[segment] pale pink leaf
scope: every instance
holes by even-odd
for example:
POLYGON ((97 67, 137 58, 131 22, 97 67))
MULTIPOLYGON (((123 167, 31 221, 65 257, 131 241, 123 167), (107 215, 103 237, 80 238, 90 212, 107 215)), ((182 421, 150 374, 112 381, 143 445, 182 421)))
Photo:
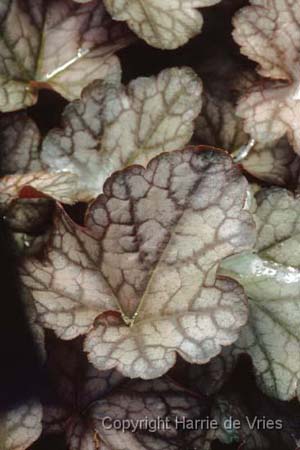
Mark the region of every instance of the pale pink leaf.
POLYGON ((134 166, 115 174, 105 183, 104 192, 90 207, 87 217, 87 231, 77 227, 63 215, 57 217, 55 232, 45 261, 34 259, 26 260, 24 281, 32 290, 41 319, 45 325, 55 330, 58 335, 68 340, 93 328, 94 319, 99 315, 94 328, 87 337, 85 348, 96 367, 103 369, 117 367, 122 373, 134 377, 153 378, 165 373, 174 363, 177 350, 189 362, 204 363, 220 352, 222 345, 228 345, 236 340, 240 328, 248 318, 243 292, 237 284, 230 280, 216 280, 216 271, 221 258, 252 247, 255 238, 254 227, 251 216, 245 208, 247 183, 228 155, 220 151, 188 149, 188 150, 163 154, 153 159, 146 170, 139 166, 134 166), (111 309, 119 313, 106 313, 104 323, 101 313, 111 309))
MULTIPOLYGON (((230 152, 237 162, 239 162, 246 171, 255 177, 271 184, 293 187, 297 184, 297 177, 300 170, 300 157, 297 156, 288 142, 287 138, 283 137, 276 141, 265 143, 256 142, 244 131, 242 119, 236 115, 234 96, 230 95, 230 86, 223 80, 217 83, 213 81, 211 86, 207 87, 203 95, 203 106, 200 114, 196 120, 193 142, 197 144, 209 144, 226 150, 230 152)), ((239 74, 238 78, 233 81, 235 87, 237 90, 237 83, 245 85, 245 82, 241 83, 243 75, 239 74)))
POLYGON ((107 83, 95 82, 84 90, 81 100, 68 105, 63 115, 62 129, 53 129, 47 136, 43 143, 41 156, 43 163, 52 171, 66 170, 77 174, 80 178, 80 198, 93 200, 102 190, 104 181, 110 174, 131 164, 147 164, 150 159, 162 152, 180 149, 190 141, 194 127, 194 121, 201 109, 202 82, 192 69, 186 67, 163 70, 157 77, 140 77, 133 81, 125 88, 116 83, 107 83))
POLYGON ((249 213, 243 210, 247 185, 225 153, 214 151, 199 151, 188 150, 154 158, 145 171, 137 167, 111 178, 104 187, 104 195, 94 202, 88 213, 88 224, 102 239, 102 268, 113 289, 118 295, 118 302, 123 321, 119 322, 108 315, 103 321, 99 318, 97 326, 87 337, 85 347, 91 361, 100 369, 116 367, 125 375, 146 378, 155 377, 167 371, 175 362, 175 350, 189 362, 204 363, 220 352, 220 345, 227 345, 236 339, 236 332, 245 318, 243 310, 242 293, 237 285, 228 280, 215 280, 215 273, 218 263, 225 255, 249 246, 254 242, 249 213), (220 331, 217 316, 223 323, 220 331), (134 210, 129 206, 134 199, 134 210))
POLYGON ((22 191, 28 188, 34 189, 36 192, 48 197, 52 198, 63 203, 72 204, 77 201, 77 185, 78 179, 76 175, 68 172, 53 173, 41 172, 34 172, 26 174, 19 174, 4 176, 0 181, 0 201, 3 205, 8 204, 15 199, 22 195, 22 191))
POLYGON ((257 143, 251 150, 248 156, 240 162, 244 169, 249 173, 255 177, 269 183, 284 186, 288 186, 294 188, 297 184, 297 178, 300 172, 300 157, 296 155, 292 148, 287 141, 287 139, 283 137, 278 141, 271 144, 263 145, 257 143))
POLYGON ((54 222, 54 230, 45 262, 37 258, 25 259, 23 270, 23 280, 30 289, 35 300, 40 322, 43 326, 53 329, 57 335, 65 339, 72 339, 81 334, 85 334, 92 326, 94 320, 102 311, 117 309, 117 305, 114 301, 114 295, 105 278, 98 267, 99 252, 97 240, 72 222, 61 209, 54 222))
POLYGON ((78 5, 70 0, 56 0, 49 2, 45 0, 30 0, 26 2, 18 0, 3 0, 0 9, 0 110, 9 111, 20 109, 36 103, 39 88, 48 88, 53 89, 70 100, 78 98, 83 88, 95 79, 102 79, 108 76, 120 77, 121 70, 118 58, 113 54, 119 49, 128 44, 132 39, 122 25, 112 21, 105 11, 102 1, 94 0, 84 5, 78 5))
POLYGON ((300 39, 300 7, 298 2, 291 2, 287 0, 251 0, 251 5, 238 11, 234 19, 234 38, 241 47, 241 52, 259 64, 257 69, 259 74, 277 82, 265 81, 241 98, 237 110, 238 115, 245 120, 245 131, 260 142, 265 143, 276 140, 287 134, 289 140, 296 152, 300 153, 300 136, 298 124, 300 119, 299 86, 299 61, 300 39))
POLYGON ((195 8, 207 7, 219 3, 220 0, 166 0, 162 1, 158 0, 104 0, 105 5, 114 19, 127 22, 130 28, 149 44, 155 47, 166 49, 174 49, 184 44, 191 38, 202 31, 203 19, 202 14, 195 8))

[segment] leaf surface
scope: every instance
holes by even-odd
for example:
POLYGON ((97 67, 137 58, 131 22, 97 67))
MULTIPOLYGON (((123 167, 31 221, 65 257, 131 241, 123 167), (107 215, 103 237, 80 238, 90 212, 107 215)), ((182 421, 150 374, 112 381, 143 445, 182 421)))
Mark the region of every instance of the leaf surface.
POLYGON ((63 216, 57 218, 56 230, 45 261, 31 260, 25 262, 25 281, 31 288, 44 325, 54 329, 59 336, 69 339, 90 330, 96 317, 95 328, 87 335, 85 347, 91 361, 100 369, 116 367, 124 374, 133 377, 153 378, 165 373, 174 363, 177 350, 187 361, 202 363, 219 353, 222 345, 227 345, 236 340, 240 328, 247 320, 247 308, 241 288, 231 280, 216 280, 216 270, 221 258, 253 246, 255 235, 251 215, 244 209, 248 184, 226 153, 214 150, 189 150, 163 154, 151 161, 146 170, 139 166, 133 166, 112 176, 105 184, 103 193, 91 206, 87 214, 86 231, 78 228, 63 216))
POLYGON ((27 174, 18 174, 6 176, 0 179, 0 202, 2 207, 7 205, 15 199, 22 197, 28 198, 35 197, 47 196, 66 204, 74 204, 77 200, 77 185, 78 179, 76 175, 69 172, 52 173, 42 172, 32 172, 27 174))
MULTIPOLYGON (((206 406, 205 399, 181 388, 167 378, 145 381, 140 380, 134 381, 126 379, 116 371, 98 371, 87 360, 81 349, 80 341, 76 340, 71 342, 61 341, 48 349, 49 355, 49 370, 57 392, 57 398, 56 402, 45 407, 45 425, 48 432, 62 430, 65 434, 69 450, 146 450, 153 448, 160 450, 180 450, 185 445, 191 444, 188 433, 182 432, 179 426, 176 430, 176 421, 185 417, 190 420, 197 418, 206 406), (120 425, 125 426, 124 430, 120 429, 120 425)), ((200 438, 202 429, 196 433, 200 438)))
POLYGON ((106 13, 102 2, 95 0, 80 6, 70 0, 54 0, 50 2, 43 0, 3 0, 0 9, 0 109, 5 112, 19 109, 30 106, 36 102, 39 88, 48 88, 53 89, 69 100, 78 99, 83 88, 95 79, 102 79, 109 75, 120 79, 120 66, 118 58, 114 55, 116 51, 129 43, 131 39, 123 26, 112 21, 106 13))
POLYGON ((300 24, 300 7, 298 2, 291 2, 287 0, 251 0, 251 5, 238 11, 234 19, 234 30, 233 35, 235 40, 241 47, 241 52, 258 64, 257 72, 266 78, 275 80, 264 80, 260 86, 254 87, 250 93, 241 98, 237 110, 238 115, 245 120, 245 131, 251 134, 253 138, 263 143, 276 140, 286 134, 295 151, 300 153, 300 136, 298 126, 300 114, 299 77, 300 24))
POLYGON ((256 195, 257 205, 256 213, 258 230, 258 238, 256 246, 258 254, 245 254, 234 258, 230 258, 222 263, 221 273, 232 276, 242 284, 249 298, 250 314, 249 322, 242 331, 241 336, 236 345, 238 351, 250 353, 255 367, 258 383, 266 393, 284 400, 290 399, 295 396, 300 374, 300 356, 299 352, 300 330, 300 310, 299 306, 300 292, 300 199, 284 189, 275 188, 261 191, 256 195))
POLYGON ((220 0, 164 0, 164 2, 157 0, 104 0, 105 5, 115 20, 127 21, 129 27, 150 45, 163 49, 174 49, 184 44, 191 38, 200 32, 202 27, 203 21, 202 14, 195 8, 207 7, 219 3, 220 0))
POLYGON ((67 106, 63 116, 62 128, 52 130, 44 140, 41 154, 42 162, 52 171, 63 170, 78 174, 81 182, 80 197, 84 199, 95 198, 101 191, 105 180, 110 174, 131 164, 147 164, 151 158, 162 152, 179 149, 189 142, 193 132, 193 123, 201 108, 202 82, 190 68, 173 68, 164 70, 156 77, 142 77, 132 81, 125 89, 117 83, 107 83, 95 82, 84 90, 81 101, 77 101, 67 106))
POLYGON ((0 415, 0 440, 1 450, 25 450, 31 446, 39 437, 42 431, 42 426, 41 422, 42 418, 42 408, 40 403, 34 400, 32 400, 25 404, 15 407, 0 415))
MULTIPOLYGON (((225 149, 231 153, 236 162, 240 163, 245 170, 255 177, 268 183, 291 188, 295 188, 300 170, 300 158, 293 150, 285 136, 276 141, 264 143, 254 141, 249 134, 244 131, 243 121, 236 113, 236 97, 247 91, 256 79, 252 71, 243 71, 237 64, 230 68, 230 77, 228 81, 228 70, 223 68, 222 78, 210 71, 204 80, 203 105, 201 112, 196 120, 193 142, 197 144, 213 145, 217 147, 225 149), (237 71, 238 74, 232 77, 232 73, 237 71)), ((212 69, 220 71, 225 63, 222 59, 218 65, 214 64, 212 69)))

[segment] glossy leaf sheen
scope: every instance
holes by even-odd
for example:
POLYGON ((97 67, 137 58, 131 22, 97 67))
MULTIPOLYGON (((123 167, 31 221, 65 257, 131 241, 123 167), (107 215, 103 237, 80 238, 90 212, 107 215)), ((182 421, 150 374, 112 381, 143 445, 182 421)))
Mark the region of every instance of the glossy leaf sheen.
POLYGON ((286 190, 273 188, 268 190, 264 190, 257 194, 258 207, 256 212, 258 228, 257 254, 247 254, 229 259, 222 264, 221 272, 237 279, 244 287, 249 297, 250 315, 249 322, 243 330, 240 338, 236 344, 238 351, 246 351, 251 355, 256 371, 258 382, 264 391, 283 400, 289 399, 296 395, 296 390, 299 383, 300 365, 299 345, 300 339, 300 310, 299 306, 300 292, 300 220, 300 200, 286 190))

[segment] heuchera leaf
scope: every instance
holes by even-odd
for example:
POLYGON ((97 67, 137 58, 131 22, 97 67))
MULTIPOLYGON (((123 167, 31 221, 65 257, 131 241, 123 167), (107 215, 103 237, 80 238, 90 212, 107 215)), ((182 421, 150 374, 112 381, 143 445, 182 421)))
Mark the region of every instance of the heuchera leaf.
POLYGON ((201 13, 195 9, 197 8, 210 6, 220 2, 220 0, 166 0, 162 1, 158 0, 104 0, 105 5, 115 20, 126 21, 130 28, 149 44, 162 49, 173 49, 185 44, 188 40, 201 31, 203 20, 201 13))
POLYGON ((81 185, 80 198, 93 199, 101 192, 105 179, 113 172, 132 164, 146 164, 155 156, 163 151, 169 151, 183 148, 189 141, 193 132, 193 123, 201 108, 202 83, 193 70, 186 68, 173 68, 164 70, 156 77, 142 77, 132 81, 126 89, 116 83, 105 84, 97 81, 84 90, 81 100, 67 106, 63 116, 62 128, 52 130, 44 140, 41 156, 43 163, 51 170, 65 170, 79 174, 81 185))
POLYGON ((12 408, 6 412, 0 414, 0 444, 1 450, 25 450, 29 448, 33 442, 35 442, 39 437, 42 431, 42 405, 37 401, 33 400, 25 404, 12 408))
POLYGON ((222 345, 228 345, 236 340, 240 328, 248 318, 242 289, 230 279, 216 280, 216 271, 220 259, 253 246, 255 235, 251 215, 244 208, 248 184, 225 152, 210 149, 188 150, 163 154, 153 159, 145 170, 140 166, 133 166, 112 176, 104 185, 104 193, 90 206, 86 220, 87 230, 76 227, 62 214, 58 215, 55 233, 45 261, 31 259, 24 262, 24 283, 31 287, 43 325, 55 330, 59 336, 69 339, 91 330, 84 343, 92 363, 99 369, 109 369, 116 367, 125 375, 132 377, 153 378, 165 373, 175 362, 176 351, 189 362, 204 363, 220 352, 222 345), (98 316, 94 327, 91 331, 94 319, 98 316))
POLYGON ((234 68, 241 71, 234 78, 230 70, 231 79, 214 79, 212 73, 210 82, 204 81, 203 106, 200 114, 196 120, 193 142, 197 144, 211 145, 228 150, 247 172, 259 179, 269 183, 287 187, 295 187, 300 169, 300 157, 295 154, 286 137, 270 143, 255 142, 244 130, 243 121, 236 113, 236 92, 243 92, 254 79, 253 72, 244 72, 238 67, 234 68))
POLYGON ((297 184, 297 179, 300 172, 300 157, 295 153, 285 137, 276 142, 266 145, 258 143, 254 145, 247 157, 241 161, 242 166, 247 172, 255 177, 268 183, 286 187, 294 188, 297 184))
MULTIPOLYGON (((163 450, 180 450, 184 448, 192 448, 189 433, 181 430, 180 426, 176 426, 176 421, 185 418, 191 421, 199 417, 206 407, 205 397, 198 396, 181 388, 166 377, 150 381, 131 381, 123 377, 116 371, 98 371, 89 363, 81 349, 80 341, 76 340, 69 342, 61 341, 50 348, 48 365, 52 379, 56 388, 58 400, 51 405, 45 406, 44 418, 46 431, 52 432, 64 431, 69 450, 144 450, 152 449, 163 450), (123 423, 127 428, 123 430, 116 427, 117 421, 123 423), (169 423, 164 428, 163 423, 169 423)), ((196 434, 201 437, 202 432, 200 428, 196 434)))
POLYGON ((223 148, 231 152, 246 144, 248 140, 247 134, 244 132, 241 119, 236 117, 234 105, 229 99, 221 98, 211 94, 209 91, 205 91, 203 95, 203 107, 200 114, 196 120, 195 125, 195 134, 194 138, 196 142, 200 144, 211 145, 221 148, 223 148))
POLYGON ((19 198, 9 204, 7 208, 4 210, 5 218, 11 230, 30 233, 41 233, 51 221, 51 217, 54 210, 54 203, 51 199, 45 198, 19 198))
POLYGON ((54 0, 50 2, 46 0, 2 0, 0 8, 0 110, 9 111, 20 109, 31 105, 36 102, 38 89, 47 87, 55 90, 68 99, 72 100, 79 97, 83 88, 95 79, 102 79, 109 75, 120 78, 120 65, 118 59, 114 54, 117 50, 128 44, 132 39, 122 25, 112 21, 106 13, 102 2, 95 0, 80 6, 70 0, 54 0))
POLYGON ((22 286, 22 299, 32 336, 36 345, 39 355, 41 361, 46 362, 45 336, 44 330, 39 322, 35 303, 33 299, 29 290, 22 286))
POLYGON ((78 179, 77 175, 67 172, 54 173, 40 172, 32 172, 27 174, 18 174, 6 176, 0 179, 0 204, 2 207, 7 205, 15 199, 22 197, 26 198, 47 196, 63 203, 72 204, 76 202, 78 189, 77 187, 78 179))
POLYGON ((260 191, 256 196, 257 204, 256 219, 258 229, 257 254, 246 254, 225 260, 222 264, 221 273, 232 276, 242 284, 249 296, 250 315, 249 322, 242 331, 240 338, 236 344, 237 352, 246 352, 251 355, 256 371, 258 383, 266 393, 283 400, 290 399, 296 395, 296 390, 299 383, 300 363, 299 343, 300 339, 300 244, 300 199, 284 189, 273 188, 260 191))
POLYGON ((286 133, 296 152, 300 154, 300 137, 298 124, 300 117, 299 74, 300 26, 299 22, 300 12, 299 2, 293 2, 286 0, 250 0, 251 5, 240 10, 234 18, 234 30, 233 35, 235 40, 241 47, 241 52, 254 61, 258 63, 258 73, 264 77, 275 80, 274 82, 268 81, 263 82, 240 100, 237 111, 240 116, 245 119, 245 131, 250 133, 253 138, 265 143, 278 139, 286 133))

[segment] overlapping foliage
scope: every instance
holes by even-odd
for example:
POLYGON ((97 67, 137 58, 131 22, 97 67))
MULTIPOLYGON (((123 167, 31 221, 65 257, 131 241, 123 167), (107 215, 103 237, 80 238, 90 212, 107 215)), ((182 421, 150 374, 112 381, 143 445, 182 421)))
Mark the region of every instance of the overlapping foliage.
POLYGON ((300 352, 300 171, 299 98, 300 2, 284 0, 242 0, 89 0, 3 0, 0 6, 0 215, 13 243, 11 250, 18 264, 20 298, 43 369, 47 374, 48 388, 0 412, 0 447, 4 450, 39 450, 54 435, 60 436, 67 450, 213 450, 216 445, 241 445, 248 450, 276 448, 295 450, 299 444, 300 352), (149 421, 159 419, 169 426, 148 429, 149 421), (273 421, 273 426, 257 425, 257 415, 273 421), (51 98, 53 109, 47 111, 44 100, 51 98), (150 58, 150 65, 140 59, 141 52, 150 58), (216 422, 217 426, 205 425, 205 417, 216 422), (126 429, 106 425, 110 423, 128 425, 126 429), (227 427, 228 420, 235 420, 240 426, 227 427))

